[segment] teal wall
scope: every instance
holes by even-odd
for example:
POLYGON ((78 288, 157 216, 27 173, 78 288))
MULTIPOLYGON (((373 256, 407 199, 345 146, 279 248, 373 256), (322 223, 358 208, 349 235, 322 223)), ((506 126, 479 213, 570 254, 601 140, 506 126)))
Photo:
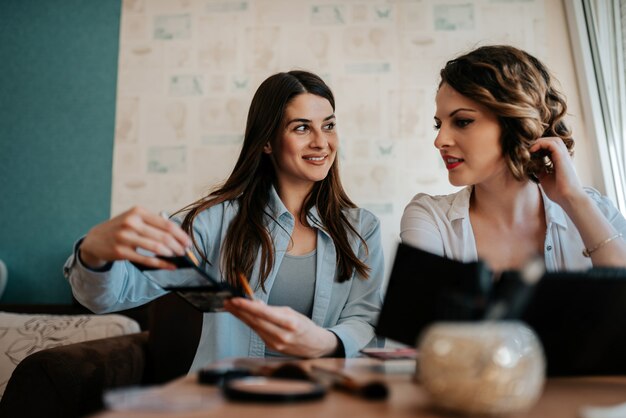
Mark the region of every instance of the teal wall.
POLYGON ((7 265, 9 273, 8 286, 0 303, 71 303, 71 292, 62 274, 62 264, 71 251, 73 242, 93 225, 108 218, 110 211, 112 154, 113 144, 120 13, 121 0, 0 0, 0 257, 7 265))

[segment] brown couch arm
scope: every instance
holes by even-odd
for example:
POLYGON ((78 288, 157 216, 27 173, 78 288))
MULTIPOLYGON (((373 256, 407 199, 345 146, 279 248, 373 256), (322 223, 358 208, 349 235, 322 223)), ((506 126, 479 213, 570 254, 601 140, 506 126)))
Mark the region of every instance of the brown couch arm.
POLYGON ((15 369, 8 383, 0 405, 0 417, 80 417, 103 408, 102 396, 105 389, 141 384, 144 378, 148 332, 139 333, 82 342, 39 351, 25 358, 15 369))

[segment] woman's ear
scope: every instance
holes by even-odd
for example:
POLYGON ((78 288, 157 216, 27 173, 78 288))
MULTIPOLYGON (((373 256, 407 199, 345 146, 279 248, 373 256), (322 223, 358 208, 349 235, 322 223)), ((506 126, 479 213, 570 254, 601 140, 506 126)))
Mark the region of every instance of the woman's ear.
POLYGON ((269 140, 263 148, 263 152, 267 154, 271 154, 272 152, 272 148, 270 143, 269 140))

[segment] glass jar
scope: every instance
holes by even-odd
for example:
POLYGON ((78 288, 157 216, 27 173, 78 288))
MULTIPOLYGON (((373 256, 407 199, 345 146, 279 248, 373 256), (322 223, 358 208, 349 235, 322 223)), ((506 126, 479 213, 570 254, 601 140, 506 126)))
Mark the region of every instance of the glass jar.
POLYGON ((533 406, 541 395, 545 378, 545 360, 541 344, 533 331, 521 322, 514 321, 488 322, 455 322, 434 324, 424 331, 418 342, 418 361, 417 376, 435 406, 445 409, 459 412, 483 414, 499 414, 523 411, 533 406))

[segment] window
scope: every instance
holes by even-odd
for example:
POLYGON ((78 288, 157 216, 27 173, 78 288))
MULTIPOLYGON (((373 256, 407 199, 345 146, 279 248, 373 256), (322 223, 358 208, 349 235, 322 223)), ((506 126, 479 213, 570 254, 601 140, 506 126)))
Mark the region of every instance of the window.
POLYGON ((566 10, 584 111, 587 116, 586 122, 589 138, 596 138, 597 150, 599 155, 605 192, 615 202, 622 213, 626 215, 626 90, 625 81, 626 77, 624 61, 626 38, 626 0, 575 0, 564 2, 566 10))

